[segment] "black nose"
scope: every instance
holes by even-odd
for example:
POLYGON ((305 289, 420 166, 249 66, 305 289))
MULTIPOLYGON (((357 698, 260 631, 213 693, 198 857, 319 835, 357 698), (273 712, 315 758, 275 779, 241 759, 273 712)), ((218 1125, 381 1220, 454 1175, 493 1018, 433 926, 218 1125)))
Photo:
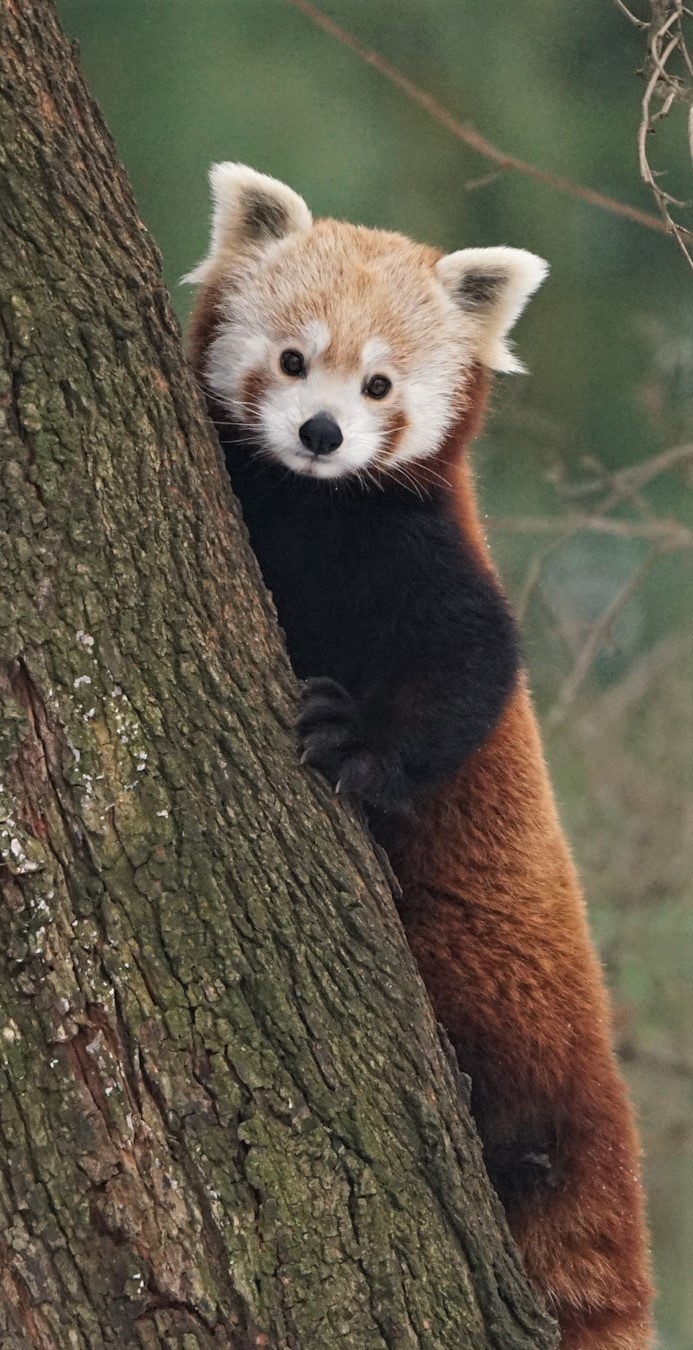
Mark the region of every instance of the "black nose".
POLYGON ((304 446, 316 455, 326 455, 331 453, 341 445, 343 438, 340 428, 333 418, 325 413, 319 413, 303 423, 299 429, 299 437, 304 446))

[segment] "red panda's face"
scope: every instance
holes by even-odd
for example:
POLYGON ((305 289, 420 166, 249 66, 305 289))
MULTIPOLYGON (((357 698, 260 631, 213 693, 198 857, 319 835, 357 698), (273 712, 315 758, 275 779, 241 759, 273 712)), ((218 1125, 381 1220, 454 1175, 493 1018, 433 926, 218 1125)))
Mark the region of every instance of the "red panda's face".
POLYGON ((434 455, 451 423, 464 410, 466 384, 479 361, 501 369, 520 369, 505 341, 507 330, 547 269, 535 256, 510 249, 464 250, 446 257, 397 235, 327 220, 314 223, 303 200, 283 185, 238 165, 218 165, 212 172, 215 212, 211 253, 189 279, 215 287, 218 311, 200 372, 216 401, 245 432, 251 447, 299 474, 334 479, 385 470, 434 455))
POLYGON ((269 245, 235 269, 222 293, 219 326, 207 352, 204 375, 216 399, 261 450, 295 472, 322 478, 336 478, 367 471, 396 457, 400 462, 434 453, 451 421, 464 391, 465 347, 457 310, 435 278, 432 259, 406 240, 333 222, 322 222, 269 245))

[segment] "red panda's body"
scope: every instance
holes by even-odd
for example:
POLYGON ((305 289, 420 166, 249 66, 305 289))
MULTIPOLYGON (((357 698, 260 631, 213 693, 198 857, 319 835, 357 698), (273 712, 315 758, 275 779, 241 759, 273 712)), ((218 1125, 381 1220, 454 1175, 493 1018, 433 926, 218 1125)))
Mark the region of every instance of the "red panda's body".
MULTIPOLYGON (((521 678, 488 741, 477 749, 454 779, 432 794, 420 809, 417 825, 390 854, 403 891, 405 929, 439 1021, 446 1027, 464 1070, 472 1078, 472 1108, 483 1142, 486 1162, 529 1275, 559 1320, 564 1350, 640 1350, 652 1344, 651 1297, 637 1136, 625 1088, 614 1060, 610 1012, 601 970, 590 939, 584 900, 556 810, 531 699, 521 678)), ((468 525, 473 517, 480 565, 490 565, 477 517, 469 466, 461 459, 447 468, 455 510, 468 525)))
POLYGON ((194 364, 207 386, 231 476, 297 672, 307 682, 299 724, 306 759, 361 802, 401 881, 403 923, 436 1012, 472 1082, 472 1104, 488 1168, 530 1277, 560 1323, 564 1350, 644 1350, 652 1344, 651 1299, 637 1138, 612 1049, 609 1009, 577 879, 557 815, 510 617, 481 530, 466 452, 482 418, 487 368, 516 369, 504 336, 541 274, 539 261, 511 250, 469 250, 446 258, 394 236, 324 221, 314 227, 306 207, 290 190, 238 166, 219 166, 213 252, 193 278, 203 283, 192 331, 194 364))

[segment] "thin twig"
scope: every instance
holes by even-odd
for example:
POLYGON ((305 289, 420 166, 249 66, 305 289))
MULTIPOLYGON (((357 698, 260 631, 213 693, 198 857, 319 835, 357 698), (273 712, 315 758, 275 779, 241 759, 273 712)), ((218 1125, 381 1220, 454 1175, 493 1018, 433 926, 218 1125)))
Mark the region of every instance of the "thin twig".
POLYGON ((469 179, 464 181, 463 185, 465 192, 470 193, 479 190, 488 186, 502 177, 502 171, 496 170, 480 176, 474 179, 469 179))
POLYGON ((687 442, 670 448, 643 461, 614 473, 607 478, 603 475, 586 483, 580 483, 566 489, 567 494, 573 497, 583 496, 590 492, 603 488, 606 484, 616 492, 624 488, 628 490, 640 490, 656 477, 679 467, 688 461, 693 461, 693 442, 687 442))
POLYGON ((594 467, 598 476, 587 484, 561 484, 559 489, 565 497, 575 499, 598 491, 609 494, 591 508, 594 513, 606 516, 618 505, 625 502, 631 505, 642 519, 654 517, 654 513, 645 499, 628 477, 611 471, 590 456, 590 467, 594 467))
POLYGON ((659 544, 668 551, 683 551, 693 548, 693 531, 673 520, 666 518, 640 522, 616 519, 594 515, 582 515, 574 514, 561 517, 510 516, 491 518, 486 521, 487 527, 503 532, 542 535, 560 533, 564 538, 582 532, 590 532, 604 534, 624 539, 635 539, 659 544))
POLYGON ((562 722, 592 666, 594 659, 608 636, 618 615, 634 594, 643 578, 661 551, 659 547, 652 547, 641 563, 635 570, 596 623, 592 625, 586 641, 582 647, 550 713, 546 720, 547 727, 552 730, 562 722))
POLYGON ((641 20, 634 15, 632 13, 625 4, 623 0, 614 0, 614 2, 619 9, 635 27, 642 30, 648 28, 649 24, 645 21, 641 20))
POLYGON ((523 626, 534 592, 539 583, 546 564, 549 560, 566 542, 562 535, 550 542, 548 546, 535 554, 529 563, 522 590, 515 606, 518 623, 523 626))
POLYGON ((693 443, 688 442, 668 449, 643 462, 628 467, 613 475, 613 488, 626 487, 630 490, 640 490, 656 477, 679 467, 688 461, 693 462, 693 443))
POLYGON ((657 232, 671 233, 673 227, 657 216, 533 165, 499 149, 473 128, 459 121, 439 102, 378 54, 317 9, 307 0, 285 0, 299 10, 312 22, 343 44, 363 61, 375 69, 457 138, 504 171, 523 174, 560 192, 632 221, 657 232))
POLYGON ((646 84, 641 103, 641 119, 637 134, 638 159, 641 178, 652 194, 668 230, 674 237, 689 266, 693 271, 693 254, 687 241, 693 237, 691 231, 675 220, 669 208, 686 206, 658 185, 658 175, 649 162, 648 142, 656 124, 666 116, 675 102, 688 101, 692 104, 689 116, 689 143, 693 159, 693 66, 684 31, 684 16, 689 14, 680 0, 651 0, 652 20, 647 26, 647 46, 645 68, 646 84), (681 59, 689 82, 671 69, 672 59, 676 53, 681 59), (658 100, 660 104, 658 110, 653 109, 653 100, 658 100))

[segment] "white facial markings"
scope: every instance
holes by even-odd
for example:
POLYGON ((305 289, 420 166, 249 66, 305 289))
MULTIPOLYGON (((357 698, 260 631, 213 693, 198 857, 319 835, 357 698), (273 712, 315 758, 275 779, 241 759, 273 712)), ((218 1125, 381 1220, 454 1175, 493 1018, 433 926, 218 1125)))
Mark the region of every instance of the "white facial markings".
POLYGON ((397 449, 397 459, 401 462, 424 460, 437 452, 458 411, 456 394, 464 377, 465 360, 461 351, 451 345, 447 350, 439 352, 412 371, 403 388, 403 406, 407 421, 407 429, 397 449))
POLYGON ((208 347, 203 372, 207 388, 261 450, 296 470, 330 478, 350 474, 372 462, 416 461, 435 454, 460 409, 465 384, 474 363, 505 372, 522 368, 506 342, 511 327, 547 272, 546 264, 534 255, 506 247, 461 250, 441 258, 401 237, 328 220, 315 223, 304 201, 288 187, 241 165, 223 164, 213 168, 214 221, 209 255, 187 280, 208 284, 216 331, 208 347), (343 442, 330 454, 314 457, 299 440, 302 423, 321 411, 339 422, 343 442), (283 351, 298 351, 304 362, 281 360, 283 351))
POLYGON ((362 362, 365 375, 381 373, 380 366, 390 363, 392 356, 390 346, 383 338, 375 336, 365 342, 362 353, 362 362))
POLYGON ((328 368, 317 358, 307 366, 305 377, 269 387, 264 397, 261 421, 263 438, 268 448, 290 468, 325 478, 339 477, 363 467, 377 453, 382 437, 381 425, 361 394, 361 374, 346 375, 328 368), (333 418, 340 428, 343 438, 341 446, 328 456, 316 460, 300 442, 299 430, 303 423, 320 413, 326 413, 333 418))
POLYGON ((441 313, 440 334, 415 366, 398 364, 392 347, 377 333, 364 343, 358 367, 349 372, 330 365, 328 352, 333 336, 327 323, 316 318, 278 340, 268 334, 269 325, 250 297, 236 297, 209 348, 206 373, 210 388, 233 418, 250 428, 261 449, 293 471, 321 478, 341 478, 385 461, 384 454, 394 423, 401 419, 407 426, 397 445, 395 460, 410 461, 426 458, 436 452, 455 415, 455 395, 464 361, 462 341, 458 340, 457 316, 454 331, 441 313), (343 443, 329 455, 315 457, 303 446, 298 432, 303 423, 319 413, 327 413, 339 424, 343 443), (298 350, 305 358, 305 373, 293 378, 281 370, 280 357, 285 350, 298 350), (384 399, 374 399, 364 394, 365 385, 377 374, 392 380, 392 388, 384 399), (259 393, 249 397, 246 390, 251 376, 256 376, 259 393))
POLYGON ((205 376, 210 389, 230 415, 246 425, 252 423, 255 409, 246 407, 244 392, 244 382, 249 375, 266 367, 271 351, 271 344, 266 336, 230 322, 221 325, 219 332, 210 345, 205 365, 205 376))
POLYGON ((304 343, 308 357, 313 360, 322 356, 329 346, 331 341, 331 334, 327 324, 320 320, 314 320, 307 324, 303 331, 304 343))

